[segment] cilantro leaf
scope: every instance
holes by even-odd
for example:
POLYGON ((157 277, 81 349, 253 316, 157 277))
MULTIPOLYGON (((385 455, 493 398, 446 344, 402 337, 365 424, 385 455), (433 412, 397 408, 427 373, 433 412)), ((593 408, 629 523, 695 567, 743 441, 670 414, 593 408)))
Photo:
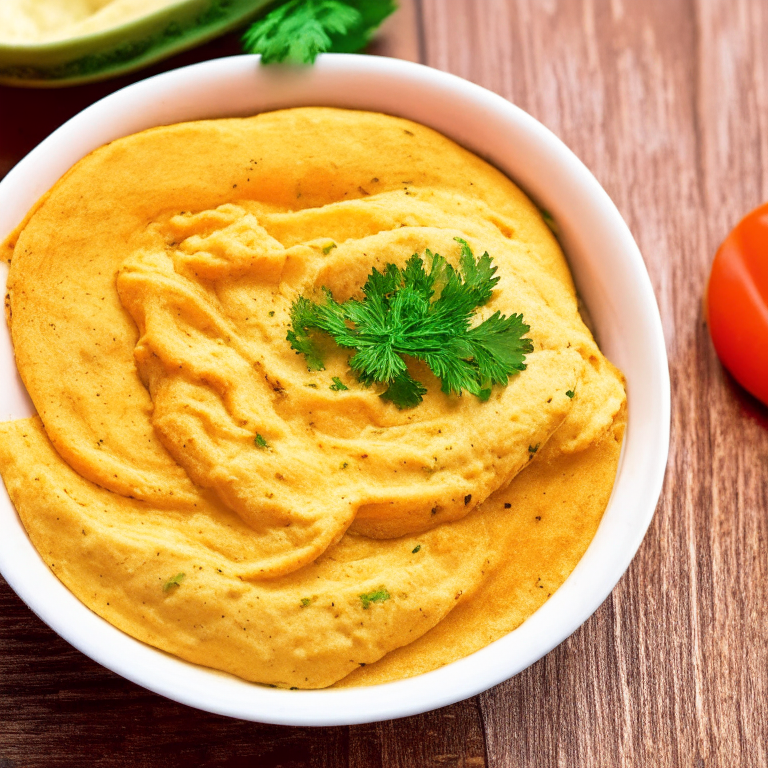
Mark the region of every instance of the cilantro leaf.
POLYGON ((257 433, 254 439, 254 443, 258 448, 262 449, 266 449, 269 447, 267 441, 262 435, 257 433))
POLYGON ((392 402, 401 409, 414 407, 420 403, 427 391, 426 388, 413 378, 407 373, 401 373, 391 380, 387 389, 381 396, 381 398, 392 402))
POLYGON ((300 297, 293 304, 290 311, 292 330, 288 331, 287 339, 290 343, 291 347, 305 356, 308 369, 314 371, 323 369, 324 365, 320 353, 316 348, 306 330, 316 324, 316 306, 304 297, 300 297))
POLYGON ((339 377, 334 376, 332 379, 333 383, 329 387, 330 390, 335 391, 344 391, 349 389, 339 377))
POLYGON ((276 7, 249 27, 243 37, 243 44, 246 52, 262 54, 262 63, 286 62, 298 64, 312 64, 319 53, 327 51, 346 52, 358 51, 367 45, 373 33, 383 20, 396 9, 395 0, 289 0, 276 7))
POLYGON ((353 53, 361 50, 368 45, 375 31, 387 17, 397 9, 397 3, 393 0, 345 0, 348 4, 355 8, 360 14, 361 19, 360 23, 350 28, 345 34, 331 33, 331 44, 330 51, 342 53, 353 53))
POLYGON ((491 258, 487 252, 477 260, 465 240, 456 238, 461 247, 458 271, 438 254, 426 250, 424 256, 413 255, 403 268, 388 263, 383 271, 372 270, 363 288, 363 300, 351 299, 340 305, 326 288, 323 301, 315 304, 302 295, 291 307, 292 328, 286 337, 294 350, 304 355, 311 371, 323 368, 322 355, 311 335, 316 330, 330 335, 338 345, 355 351, 348 363, 362 384, 385 383, 389 388, 380 396, 402 409, 418 405, 428 390, 408 373, 405 355, 423 360, 441 381, 443 393, 461 395, 464 390, 486 401, 494 385, 507 385, 509 377, 526 369, 525 356, 533 350, 532 341, 524 335, 530 330, 520 314, 505 316, 497 312, 473 327, 474 311, 489 300, 499 280, 491 258))

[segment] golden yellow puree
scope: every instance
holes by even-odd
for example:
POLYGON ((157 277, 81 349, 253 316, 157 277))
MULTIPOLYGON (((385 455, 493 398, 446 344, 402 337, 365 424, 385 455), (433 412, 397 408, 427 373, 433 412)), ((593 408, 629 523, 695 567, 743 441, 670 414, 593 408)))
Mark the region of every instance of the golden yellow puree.
POLYGON ((424 672, 472 652, 515 628, 553 593, 573 569, 593 536, 612 488, 626 418, 622 375, 605 360, 579 316, 573 284, 560 248, 529 199, 497 170, 428 128, 396 118, 364 112, 309 108, 154 129, 107 145, 81 161, 48 193, 8 243, 11 327, 18 368, 40 416, 0 425, 0 472, 33 542, 58 577, 90 608, 133 636, 183 658, 260 682, 289 687, 370 684, 424 672), (325 371, 311 372, 285 340, 292 302, 328 286, 339 301, 358 295, 369 272, 430 249, 457 263, 457 237, 492 255, 501 279, 481 314, 523 312, 534 346, 525 370, 483 402, 472 396, 445 396, 430 371, 415 364, 413 372, 429 389, 422 405, 402 411, 358 383, 348 369, 348 354, 329 343, 325 371), (330 389, 335 376, 349 389, 330 389))
POLYGON ((51 42, 103 31, 120 25, 175 3, 180 0, 0 0, 0 43, 15 44, 27 44, 51 42))

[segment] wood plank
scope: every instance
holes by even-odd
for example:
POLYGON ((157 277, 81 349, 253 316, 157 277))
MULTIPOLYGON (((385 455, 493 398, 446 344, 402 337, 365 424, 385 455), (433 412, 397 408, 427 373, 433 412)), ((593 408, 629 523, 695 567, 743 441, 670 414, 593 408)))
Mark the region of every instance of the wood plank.
MULTIPOLYGON (((699 631, 696 664, 698 727, 703 758, 711 765, 768 765, 768 524, 768 411, 740 389, 719 365, 702 325, 699 337, 700 373, 707 387, 691 392, 680 386, 694 426, 697 418, 695 399, 705 397, 709 405, 706 432, 698 425, 689 437, 705 443, 706 453, 697 469, 710 481, 706 501, 695 513, 693 550, 697 553, 702 586, 697 613, 699 631)), ((768 199, 768 97, 768 9, 764 3, 720 0, 697 0, 698 45, 697 73, 700 169, 704 206, 702 218, 706 234, 705 267, 729 230, 750 210, 768 199)))
POLYGON ((420 8, 416 0, 399 0, 397 9, 382 25, 369 45, 367 52, 371 54, 401 59, 418 63, 422 61, 422 32, 420 8))
POLYGON ((415 717, 350 728, 350 768, 388 768, 393 767, 418 768, 484 768, 486 764, 485 749, 478 697, 463 702, 415 717))

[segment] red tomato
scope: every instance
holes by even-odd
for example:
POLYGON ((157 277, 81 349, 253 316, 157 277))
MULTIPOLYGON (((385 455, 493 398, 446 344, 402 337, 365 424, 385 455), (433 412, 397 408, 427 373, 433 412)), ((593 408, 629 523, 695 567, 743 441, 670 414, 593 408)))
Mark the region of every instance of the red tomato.
POLYGON ((768 202, 748 214, 731 232, 718 250, 714 260, 707 290, 707 322, 715 349, 722 363, 742 386, 764 403, 768 405, 768 202))

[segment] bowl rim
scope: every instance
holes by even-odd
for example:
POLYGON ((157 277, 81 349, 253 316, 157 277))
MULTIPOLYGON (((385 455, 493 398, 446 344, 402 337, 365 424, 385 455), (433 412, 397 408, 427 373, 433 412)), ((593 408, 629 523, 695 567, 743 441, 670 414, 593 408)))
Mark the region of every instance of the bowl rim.
MULTIPOLYGON (((535 174, 559 173, 557 188, 531 195, 538 204, 545 204, 560 225, 566 255, 571 247, 583 247, 579 238, 606 240, 613 256, 600 266, 605 273, 573 270, 590 310, 591 280, 616 281, 625 293, 608 301, 612 312, 637 311, 633 333, 647 359, 629 374, 629 421, 613 493, 594 539, 572 573, 544 605, 514 631, 469 656, 422 675, 369 687, 299 691, 272 689, 185 662, 123 634, 80 603, 50 571, 30 543, 4 488, 0 483, 0 572, 18 595, 53 630, 92 659, 133 682, 173 700, 213 713, 265 723, 308 726, 357 724, 413 715, 474 696, 521 672, 566 639, 599 608, 629 566, 651 522, 662 487, 669 447, 670 417, 670 380, 661 321, 651 283, 637 245, 616 207, 588 169, 550 130, 504 98, 451 74, 401 60, 345 54, 325 54, 311 67, 261 68, 258 57, 246 55, 213 60, 170 71, 136 83, 105 97, 69 120, 31 152, 0 181, 0 241, 13 231, 36 202, 77 159, 107 142, 145 127, 208 117, 236 116, 288 106, 345 106, 407 116, 430 109, 431 120, 419 119, 500 166, 526 191, 544 183, 535 174), (531 158, 522 174, 508 173, 493 154, 473 145, 480 129, 486 148, 514 141, 514 154, 531 158)), ((22 389, 12 400, 0 401, 0 419, 19 418, 32 412, 22 389)))

